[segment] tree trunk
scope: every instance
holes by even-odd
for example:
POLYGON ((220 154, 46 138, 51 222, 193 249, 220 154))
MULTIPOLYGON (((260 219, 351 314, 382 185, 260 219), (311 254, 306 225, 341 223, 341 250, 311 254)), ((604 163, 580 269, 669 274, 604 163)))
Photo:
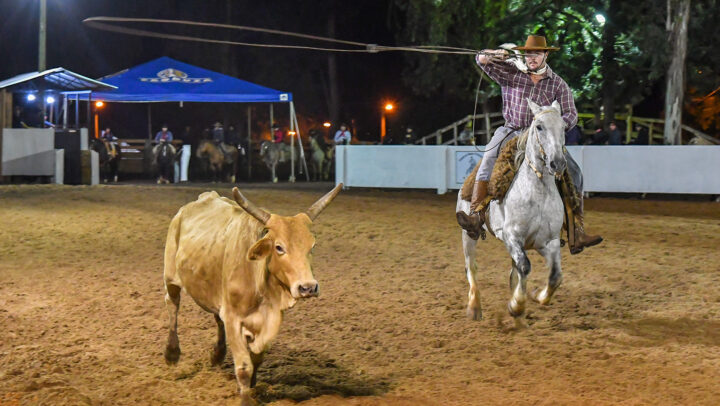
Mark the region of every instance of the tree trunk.
POLYGON ((607 19, 604 27, 602 39, 603 43, 603 47, 601 59, 601 72, 603 79, 602 91, 603 99, 602 103, 604 116, 603 123, 603 127, 607 129, 610 122, 614 120, 615 108, 616 82, 618 75, 618 70, 616 59, 616 53, 614 47, 617 35, 617 22, 614 14, 617 12, 618 5, 616 0, 609 0, 607 3, 608 6, 606 11, 607 19))
MULTIPOLYGON (((339 127, 340 111, 340 99, 338 77, 336 55, 334 52, 328 52, 328 70, 329 92, 329 112, 331 121, 334 126, 339 127)), ((335 15, 334 10, 331 10, 328 20, 327 32, 329 38, 335 38, 335 15)))
POLYGON ((668 14, 666 27, 669 32, 669 41, 672 47, 672 53, 670 65, 668 69, 666 90, 665 111, 664 142, 668 145, 678 145, 682 143, 681 134, 682 114, 684 90, 685 64, 687 49, 687 35, 690 7, 690 0, 668 0, 668 14))

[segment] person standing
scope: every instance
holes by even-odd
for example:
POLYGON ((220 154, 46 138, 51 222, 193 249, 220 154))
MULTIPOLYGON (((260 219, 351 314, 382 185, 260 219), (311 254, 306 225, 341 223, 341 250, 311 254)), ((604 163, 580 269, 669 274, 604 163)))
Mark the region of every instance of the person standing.
POLYGON ((613 120, 609 125, 608 140, 608 145, 621 145, 623 144, 622 139, 622 134, 613 120))
POLYGON ((346 123, 342 123, 339 130, 335 133, 334 137, 334 141, 335 145, 346 145, 350 144, 352 137, 351 133, 348 129, 346 123))

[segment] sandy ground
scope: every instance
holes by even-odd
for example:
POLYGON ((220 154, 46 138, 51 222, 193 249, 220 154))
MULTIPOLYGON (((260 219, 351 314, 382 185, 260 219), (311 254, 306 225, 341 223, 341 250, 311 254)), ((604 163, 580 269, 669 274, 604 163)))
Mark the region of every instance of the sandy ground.
MULTIPOLYGON (((476 323, 464 318, 467 290, 458 228, 454 219, 454 195, 437 196, 428 192, 356 190, 344 191, 316 221, 315 275, 321 286, 321 297, 301 302, 287 313, 280 333, 259 372, 257 398, 272 405, 358 405, 367 406, 520 404, 720 405, 720 204, 699 202, 667 202, 595 198, 587 201, 589 229, 604 235, 606 242, 575 257, 563 252, 564 283, 550 307, 531 304, 520 329, 506 313, 508 254, 497 240, 480 242, 480 279, 485 320, 476 323)), ((216 336, 213 318, 184 296, 180 308, 179 333, 183 354, 177 366, 166 366, 162 354, 168 329, 162 282, 162 255, 168 223, 179 207, 210 187, 229 196, 230 185, 202 187, 107 186, 92 187, 0 186, 0 405, 229 405, 238 403, 229 355, 223 367, 210 367, 209 353, 216 336)), ((243 189, 251 200, 283 215, 304 210, 330 186, 284 190, 253 186, 243 189)), ((529 289, 542 283, 548 276, 539 256, 532 253, 533 268, 529 289)))

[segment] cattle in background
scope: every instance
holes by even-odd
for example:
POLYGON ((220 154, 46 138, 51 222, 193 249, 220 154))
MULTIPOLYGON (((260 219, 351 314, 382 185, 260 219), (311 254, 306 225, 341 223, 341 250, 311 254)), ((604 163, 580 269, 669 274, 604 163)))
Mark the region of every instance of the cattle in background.
POLYGON ((211 364, 221 364, 226 355, 226 339, 232 353, 236 377, 243 405, 254 404, 249 392, 255 383, 256 373, 268 344, 278 333, 284 310, 292 307, 298 299, 318 296, 318 283, 313 276, 311 262, 315 239, 309 228, 313 221, 341 190, 341 183, 312 205, 307 212, 288 217, 269 213, 250 202, 234 187, 233 192, 234 201, 212 192, 202 193, 196 201, 187 204, 181 208, 170 223, 165 249, 164 266, 165 298, 170 318, 170 328, 165 357, 168 363, 176 363, 181 355, 177 333, 177 317, 181 290, 186 291, 201 308, 214 314, 218 329, 218 339, 211 356, 211 364))

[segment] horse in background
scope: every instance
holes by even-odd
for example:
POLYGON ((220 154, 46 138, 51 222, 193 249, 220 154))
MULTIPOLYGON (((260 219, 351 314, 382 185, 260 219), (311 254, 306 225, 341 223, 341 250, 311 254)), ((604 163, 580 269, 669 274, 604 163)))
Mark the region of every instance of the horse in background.
POLYGON ((313 181, 328 180, 334 153, 334 146, 328 145, 320 134, 318 132, 310 137, 311 157, 310 161, 313 172, 313 181))
POLYGON ((99 156, 99 163, 101 175, 104 183, 107 183, 109 178, 112 178, 114 183, 118 182, 118 169, 120 158, 120 149, 116 143, 94 137, 91 141, 91 149, 97 152, 99 156))
MULTIPOLYGON (((516 158, 517 173, 510 187, 502 201, 492 200, 486 211, 486 221, 483 227, 504 243, 512 260, 510 275, 510 288, 512 296, 507 306, 510 314, 517 320, 525 312, 526 298, 526 283, 532 266, 525 250, 534 249, 543 256, 550 271, 547 285, 540 290, 536 289, 530 294, 530 298, 546 306, 562 281, 561 256, 561 233, 565 211, 555 178, 563 173, 568 163, 564 154, 564 123, 561 116, 561 107, 556 101, 550 106, 542 107, 528 100, 534 119, 527 132, 520 136, 518 143, 519 149, 516 158)), ((478 321, 482 317, 479 292, 476 277, 477 267, 475 263, 478 235, 470 235, 463 229, 462 236, 466 275, 470 285, 467 316, 478 321)), ((463 212, 470 215, 470 202, 462 199, 462 189, 457 196, 456 213, 463 212)))
POLYGON ((162 141, 153 148, 154 162, 157 166, 159 175, 157 182, 159 184, 166 183, 164 184, 170 183, 173 176, 174 165, 176 161, 182 153, 182 151, 178 151, 170 142, 162 141))
POLYGON ((233 184, 235 181, 235 175, 237 171, 238 155, 238 148, 224 143, 222 145, 222 150, 213 142, 209 140, 203 140, 200 143, 196 152, 196 157, 206 162, 208 167, 212 173, 213 182, 218 182, 227 179, 233 184), (226 175, 230 168, 231 173, 226 175))

